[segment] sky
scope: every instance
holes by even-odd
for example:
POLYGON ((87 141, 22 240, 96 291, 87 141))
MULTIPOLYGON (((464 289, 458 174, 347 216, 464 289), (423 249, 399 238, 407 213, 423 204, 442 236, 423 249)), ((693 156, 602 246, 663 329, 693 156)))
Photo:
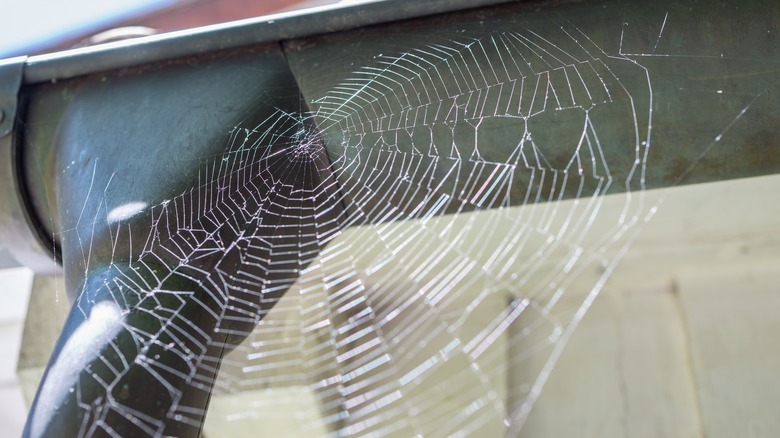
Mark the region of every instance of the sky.
POLYGON ((76 33, 81 29, 89 29, 107 21, 115 19, 131 12, 143 11, 154 5, 168 3, 173 0, 66 0, 16 0, 0 14, 0 59, 12 55, 25 53, 24 49, 37 47, 49 41, 65 38, 76 33))

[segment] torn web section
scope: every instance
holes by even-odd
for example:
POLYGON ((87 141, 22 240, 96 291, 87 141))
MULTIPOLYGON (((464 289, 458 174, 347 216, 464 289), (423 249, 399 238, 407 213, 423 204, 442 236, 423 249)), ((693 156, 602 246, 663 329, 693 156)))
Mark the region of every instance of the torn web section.
POLYGON ((591 303, 644 212, 642 200, 644 151, 649 145, 651 89, 646 70, 633 61, 609 54, 573 24, 537 15, 519 16, 493 27, 458 23, 456 32, 446 26, 389 41, 381 30, 331 38, 315 50, 292 44, 288 56, 318 125, 346 206, 345 230, 328 244, 253 333, 226 360, 212 405, 230 404, 249 396, 255 404, 214 422, 231 425, 261 421, 275 396, 301 391, 316 401, 316 409, 308 410, 300 430, 343 436, 377 435, 443 435, 481 432, 498 435, 519 430, 566 340, 591 303), (636 193, 613 200, 605 195, 628 190, 636 193))

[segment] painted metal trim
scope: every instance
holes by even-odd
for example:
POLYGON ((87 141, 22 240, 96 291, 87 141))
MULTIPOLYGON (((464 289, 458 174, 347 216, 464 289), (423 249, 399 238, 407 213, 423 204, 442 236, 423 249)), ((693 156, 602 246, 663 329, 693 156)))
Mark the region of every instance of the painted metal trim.
POLYGON ((324 6, 213 25, 48 54, 29 57, 23 80, 25 84, 31 84, 69 78, 116 69, 256 44, 265 43, 347 30, 371 25, 511 2, 512 0, 364 0, 357 2, 324 6))
POLYGON ((4 60, 0 60, 0 138, 8 135, 13 129, 18 106, 18 97, 27 60, 26 56, 11 58, 4 60))

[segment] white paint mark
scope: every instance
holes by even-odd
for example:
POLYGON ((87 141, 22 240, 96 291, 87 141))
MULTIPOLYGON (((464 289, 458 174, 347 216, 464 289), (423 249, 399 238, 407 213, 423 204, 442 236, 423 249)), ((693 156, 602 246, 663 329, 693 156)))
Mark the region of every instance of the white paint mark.
POLYGON ((120 206, 113 209, 108 213, 107 218, 108 223, 111 224, 124 220, 128 219, 143 211, 146 208, 148 204, 144 202, 132 202, 120 206))
POLYGON ((67 395, 72 392, 81 373, 93 358, 99 355, 104 346, 112 340, 122 327, 123 320, 121 310, 117 304, 105 301, 97 304, 92 308, 89 318, 80 325, 70 337, 59 354, 57 359, 48 371, 38 396, 37 405, 31 425, 31 436, 35 438, 43 436, 46 426, 64 401, 67 395))

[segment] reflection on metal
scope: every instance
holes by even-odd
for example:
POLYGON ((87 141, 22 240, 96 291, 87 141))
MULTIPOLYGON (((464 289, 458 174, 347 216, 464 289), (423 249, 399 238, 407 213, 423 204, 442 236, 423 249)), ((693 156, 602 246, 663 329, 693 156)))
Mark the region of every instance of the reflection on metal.
POLYGON ((16 115, 18 103, 18 95, 22 81, 24 68, 28 57, 19 57, 0 61, 0 137, 4 137, 11 132, 16 115))
MULTIPOLYGON (((453 330, 414 345, 443 343, 432 360, 400 352, 419 361, 395 381, 411 385, 457 346, 474 362, 503 349, 513 321, 550 330, 540 335, 555 357, 631 237, 629 230, 653 214, 640 195, 646 189, 780 172, 778 95, 779 30, 771 18, 780 9, 762 2, 725 2, 719 11, 669 2, 640 6, 593 2, 418 2, 409 0, 281 15, 15 61, 9 84, 0 83, 15 100, 25 65, 19 129, 1 140, 0 178, 16 189, 0 200, 3 239, 30 258, 19 261, 45 271, 60 254, 67 290, 74 304, 31 413, 26 436, 73 436, 112 432, 121 436, 197 436, 223 356, 246 338, 284 296, 289 288, 319 296, 320 302, 298 308, 330 310, 321 320, 338 326, 328 344, 339 367, 356 366, 348 376, 357 380, 368 366, 354 361, 364 353, 349 332, 403 332, 398 323, 442 322, 477 304, 492 316, 474 326, 463 325, 452 343, 442 342, 453 330), (570 314, 550 314, 573 277, 589 269, 600 269, 570 314), (377 307, 359 297, 345 304, 358 288, 383 282, 393 286, 377 307), (519 262, 541 263, 559 259, 549 280, 542 269, 506 273, 519 262), (423 297, 429 318, 400 313, 404 305, 423 297), (98 329, 111 337, 88 347, 77 337, 98 329), (598 210, 605 195, 626 194, 616 208, 598 210), (55 376, 73 372, 75 364, 86 369, 76 385, 55 376), (472 289, 490 291, 490 300, 471 302, 472 289), (737 9, 753 26, 730 26, 737 9), (494 272, 484 267, 504 256, 506 268, 494 272), (378 314, 389 301, 399 307, 381 318, 378 314), (426 241, 448 245, 434 256, 426 241), (28 247, 35 242, 48 246, 49 255, 28 247), (424 283, 430 295, 409 292, 424 283), (532 250, 520 251, 519 235, 532 250), (375 235, 364 233, 382 223, 375 235)), ((490 394, 494 398, 516 397, 486 414, 499 427, 516 434, 538 393, 540 377, 490 394)), ((350 403, 335 370, 316 385, 330 434, 362 432, 348 415, 350 403)), ((470 387, 506 377, 494 366, 470 387)), ((383 371, 384 355, 369 364, 383 371)), ((419 335, 437 334, 435 326, 419 335)))

